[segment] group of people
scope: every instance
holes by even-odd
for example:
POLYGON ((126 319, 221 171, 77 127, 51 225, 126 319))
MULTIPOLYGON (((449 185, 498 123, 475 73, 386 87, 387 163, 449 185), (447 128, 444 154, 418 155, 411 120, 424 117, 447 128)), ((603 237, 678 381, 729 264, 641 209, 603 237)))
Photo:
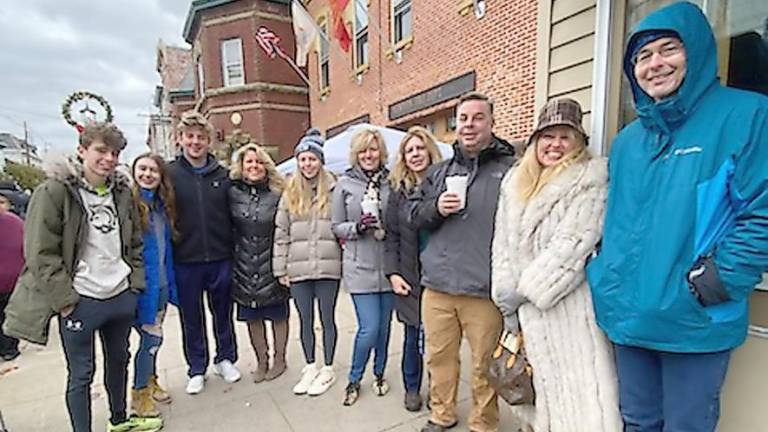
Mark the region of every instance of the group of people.
POLYGON ((285 179, 265 149, 252 143, 239 148, 228 171, 209 152, 212 128, 200 113, 185 113, 177 127, 182 154, 168 165, 156 155, 144 154, 133 162, 131 182, 114 169, 126 139, 113 124, 86 125, 75 155, 59 163, 32 196, 26 223, 24 268, 6 311, 4 333, 39 343, 48 341, 48 321, 56 314, 68 369, 66 401, 74 431, 91 431, 90 388, 94 371, 94 337, 98 330, 104 352, 105 382, 111 410, 108 431, 156 430, 163 425, 156 404, 170 402, 171 396, 157 383, 156 362, 167 305, 178 305, 188 371, 187 394, 203 392, 209 360, 204 292, 212 315, 216 346, 213 371, 229 383, 240 380, 232 312, 246 324, 257 362, 252 381, 273 380, 284 373, 291 297, 299 316, 301 344, 306 364, 292 392, 318 397, 335 382, 334 359, 338 334, 334 317, 340 284, 350 294, 358 323, 343 402, 350 407, 361 397, 363 376, 373 352, 372 393, 383 397, 391 388, 385 377, 393 310, 403 325, 402 376, 407 411, 422 409, 422 382, 427 375, 429 418, 421 432, 441 432, 456 426, 462 338, 470 345, 472 404, 467 427, 474 432, 498 431, 500 407, 486 373, 502 332, 524 335, 525 354, 531 367, 536 402, 511 408, 531 431, 588 432, 714 431, 719 417, 719 396, 732 350, 746 339, 747 297, 768 267, 768 144, 768 98, 724 87, 717 80, 716 43, 704 14, 691 3, 677 3, 643 19, 629 39, 624 64, 639 118, 621 131, 612 144, 608 163, 590 153, 580 105, 571 99, 552 99, 542 110, 521 154, 494 133, 494 103, 477 91, 464 94, 456 104, 457 139, 452 157, 444 161, 429 131, 413 126, 402 140, 391 172, 385 139, 374 129, 361 129, 353 136, 348 170, 338 177, 324 168, 323 137, 311 128, 294 147, 297 171, 285 179), (139 334, 130 417, 125 409, 130 329, 139 334), (314 328, 316 302, 322 325, 323 361, 317 360, 314 328))

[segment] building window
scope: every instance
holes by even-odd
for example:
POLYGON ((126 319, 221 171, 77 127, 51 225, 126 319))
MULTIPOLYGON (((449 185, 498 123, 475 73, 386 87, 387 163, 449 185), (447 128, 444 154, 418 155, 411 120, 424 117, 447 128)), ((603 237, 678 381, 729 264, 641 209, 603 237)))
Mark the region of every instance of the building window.
POLYGON ((474 0, 473 5, 473 11, 476 18, 479 19, 485 16, 486 12, 487 5, 485 0, 474 0))
POLYGON ((203 65, 202 58, 198 55, 197 62, 197 75, 198 79, 199 93, 200 97, 203 97, 205 93, 205 83, 203 65))
MULTIPOLYGON (((757 92, 768 95, 768 3, 764 0, 693 0, 705 13, 714 31, 718 54, 718 75, 722 83, 728 86, 757 92)), ((632 29, 640 21, 652 12, 674 2, 670 0, 635 0, 628 3, 625 29, 632 29)), ((630 85, 624 80, 622 85, 620 123, 625 126, 636 117, 630 85)))
POLYGON ((324 36, 319 37, 320 44, 319 59, 319 80, 321 92, 329 88, 330 86, 330 77, 329 56, 328 21, 324 20, 319 23, 319 27, 324 36))
POLYGON ((448 130, 451 131, 455 131, 456 129, 456 118, 455 113, 451 113, 447 118, 447 122, 448 130))
POLYGON ((368 64, 368 49, 369 45, 368 40, 368 11, 367 0, 355 0, 355 34, 354 38, 355 60, 355 68, 358 68, 368 64))
POLYGON ((221 41, 221 51, 223 78, 224 87, 242 85, 245 83, 243 63, 242 42, 240 38, 221 41))
POLYGON ((393 43, 397 44, 402 41, 410 38, 412 34, 412 4, 411 0, 392 0, 393 34, 393 43))

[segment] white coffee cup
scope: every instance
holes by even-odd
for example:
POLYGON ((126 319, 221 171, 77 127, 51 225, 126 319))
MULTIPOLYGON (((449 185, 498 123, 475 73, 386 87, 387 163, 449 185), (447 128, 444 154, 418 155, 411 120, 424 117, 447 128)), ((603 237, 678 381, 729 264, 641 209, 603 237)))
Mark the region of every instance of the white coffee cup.
POLYGON ((378 201, 365 199, 361 202, 362 214, 370 214, 374 216, 379 219, 378 201))
POLYGON ((468 179, 468 176, 464 175, 454 175, 452 176, 448 176, 445 178, 446 190, 447 192, 455 194, 459 196, 461 202, 460 209, 464 208, 466 204, 466 195, 468 179))

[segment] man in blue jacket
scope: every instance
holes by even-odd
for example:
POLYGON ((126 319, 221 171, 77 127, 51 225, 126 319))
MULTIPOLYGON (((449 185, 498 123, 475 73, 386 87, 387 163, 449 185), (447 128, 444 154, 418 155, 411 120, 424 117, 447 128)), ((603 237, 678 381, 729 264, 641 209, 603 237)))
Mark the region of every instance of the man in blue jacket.
POLYGON ((638 119, 624 128, 613 143, 609 165, 610 182, 602 250, 587 268, 599 324, 616 345, 621 409, 627 431, 714 431, 719 417, 719 396, 732 350, 745 341, 748 323, 747 298, 768 267, 768 99, 758 94, 723 87, 718 80, 715 38, 705 17, 696 5, 679 2, 647 16, 630 37, 623 65, 633 91, 638 119))

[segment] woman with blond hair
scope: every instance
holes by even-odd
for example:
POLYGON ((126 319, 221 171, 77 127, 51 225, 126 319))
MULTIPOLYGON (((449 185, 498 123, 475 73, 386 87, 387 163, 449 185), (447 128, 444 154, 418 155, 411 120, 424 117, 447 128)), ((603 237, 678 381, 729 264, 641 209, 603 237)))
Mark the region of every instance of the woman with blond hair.
POLYGON ((582 112, 578 103, 570 99, 552 100, 542 109, 537 126, 517 167, 509 171, 502 183, 492 248, 492 297, 503 315, 505 331, 513 333, 522 332, 527 356, 533 371, 533 382, 536 400, 534 406, 517 406, 512 409, 537 432, 571 432, 620 431, 622 426, 618 406, 617 381, 611 345, 596 323, 590 290, 585 279, 585 264, 601 237, 607 186, 607 168, 603 158, 592 158, 587 148, 587 137, 582 127, 582 112))
POLYGON ((404 405, 407 411, 420 411, 422 404, 420 392, 423 369, 423 360, 419 342, 422 336, 420 311, 421 297, 419 254, 424 242, 426 233, 418 230, 410 223, 408 199, 414 190, 421 182, 430 166, 442 160, 442 156, 431 133, 421 126, 411 127, 400 143, 397 160, 389 178, 391 190, 384 223, 386 229, 384 271, 389 279, 395 294, 395 308, 398 318, 404 325, 404 339, 401 366, 405 391, 404 405))
POLYGON ((289 286, 299 315, 301 328, 300 337, 306 363, 299 381, 293 388, 294 394, 322 395, 335 381, 333 363, 337 339, 335 312, 341 273, 341 251, 331 228, 331 195, 335 181, 333 176, 324 169, 323 140, 318 130, 311 128, 295 147, 294 154, 297 161, 297 170, 290 178, 278 206, 276 221, 273 261, 273 271, 284 286, 289 286), (323 335, 324 361, 321 366, 315 361, 315 344, 314 321, 315 298, 318 302, 323 335))
POLYGON ((257 383, 266 380, 272 380, 283 374, 286 368, 285 354, 288 336, 289 298, 288 290, 279 283, 272 270, 275 217, 284 184, 282 176, 277 172, 274 161, 263 148, 250 142, 236 152, 230 176, 232 181, 229 191, 229 203, 235 238, 233 261, 232 292, 237 306, 237 320, 247 322, 251 344, 257 359, 257 367, 253 374, 253 381, 257 383), (272 365, 270 363, 265 321, 271 321, 273 348, 272 365))
POLYGON ((384 272, 384 231, 381 217, 386 213, 389 192, 386 145, 382 134, 374 129, 362 128, 353 135, 350 151, 350 167, 334 188, 332 217, 334 234, 344 243, 343 254, 343 280, 345 289, 350 293, 354 304, 359 329, 355 337, 352 361, 343 403, 346 407, 353 405, 358 399, 362 377, 372 350, 375 351, 373 392, 379 396, 385 395, 390 387, 384 378, 394 299, 391 286, 384 272))

